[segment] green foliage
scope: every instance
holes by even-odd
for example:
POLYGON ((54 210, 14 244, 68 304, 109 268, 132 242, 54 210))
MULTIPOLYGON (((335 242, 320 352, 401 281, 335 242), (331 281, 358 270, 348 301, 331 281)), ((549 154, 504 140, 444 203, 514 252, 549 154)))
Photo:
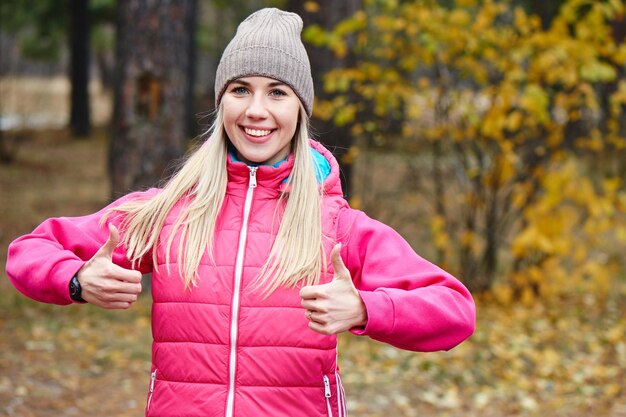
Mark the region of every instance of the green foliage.
MULTIPOLYGON (((70 2, 66 0, 33 0, 29 1, 4 1, 0 6, 0 30, 9 33, 18 34, 20 38, 20 46, 23 54, 28 58, 45 61, 57 61, 60 57, 62 46, 66 41, 68 36, 70 2)), ((90 0, 90 9, 97 40, 96 47, 100 49, 113 47, 113 40, 109 33, 100 29, 102 24, 111 26, 115 18, 115 0, 90 0)))
POLYGON ((199 8, 201 15, 198 20, 198 28, 196 34, 196 40, 199 50, 216 59, 220 56, 223 50, 232 37, 237 28, 238 24, 250 14, 259 9, 265 7, 284 7, 285 0, 201 0, 199 4, 199 8))
MULTIPOLYGON (((578 174, 576 185, 585 184, 585 198, 561 193, 562 188, 549 186, 555 177, 570 179, 585 168, 590 160, 618 155, 626 159, 625 75, 626 41, 617 42, 612 35, 612 21, 623 18, 626 8, 621 1, 566 0, 549 27, 544 29, 539 18, 506 1, 457 0, 452 8, 446 8, 433 1, 366 0, 365 8, 326 34, 316 27, 307 29, 306 37, 333 50, 338 57, 344 54, 347 36, 355 41, 356 66, 328 72, 324 86, 335 98, 317 105, 317 116, 332 119, 339 125, 350 124, 355 135, 363 137, 369 145, 392 146, 389 130, 394 125, 407 147, 411 144, 432 156, 432 234, 439 253, 437 261, 456 271, 475 290, 488 289, 502 275, 514 291, 530 293, 549 292, 536 281, 556 277, 550 271, 560 270, 565 281, 573 270, 591 271, 584 276, 598 283, 601 275, 615 276, 615 264, 580 255, 575 262, 570 251, 556 251, 560 240, 570 240, 564 247, 571 249, 576 238, 595 246, 599 240, 592 238, 599 223, 606 241, 624 246, 625 223, 624 183, 615 178, 621 171, 603 172, 599 179, 578 174), (554 223, 566 213, 572 219, 548 233, 545 223, 546 213, 537 209, 550 200, 554 223), (612 207, 614 211, 599 211, 600 220, 590 215, 598 204, 612 207)), ((604 259, 616 246, 602 248, 604 259)))
POLYGON ((4 2, 0 8, 0 18, 2 31, 13 33, 20 33, 21 37, 20 46, 24 55, 32 59, 54 61, 58 60, 60 53, 60 46, 64 40, 66 35, 65 31, 68 24, 68 16, 64 12, 69 4, 67 0, 59 1, 48 0, 46 1, 26 1, 4 2))

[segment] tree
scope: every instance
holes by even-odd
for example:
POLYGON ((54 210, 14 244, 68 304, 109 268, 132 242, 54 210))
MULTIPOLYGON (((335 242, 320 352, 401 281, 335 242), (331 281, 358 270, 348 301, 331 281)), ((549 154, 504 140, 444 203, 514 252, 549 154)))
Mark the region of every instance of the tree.
POLYGON ((189 112, 189 95, 192 91, 192 78, 193 55, 197 8, 197 0, 181 2, 166 0, 157 1, 139 0, 118 1, 116 61, 117 69, 115 81, 114 115, 109 160, 113 196, 129 190, 151 186, 162 177, 168 163, 184 154, 187 142, 186 129, 189 112))
POLYGON ((84 137, 89 135, 91 128, 91 116, 89 94, 90 46, 91 20, 89 9, 89 0, 71 0, 69 9, 70 11, 70 31, 69 35, 70 49, 70 70, 71 94, 70 127, 73 135, 77 137, 84 137))
POLYGON ((69 76, 71 84, 69 126, 73 135, 79 137, 88 135, 91 125, 89 90, 91 55, 91 33, 93 28, 98 29, 111 23, 111 14, 114 4, 114 0, 66 0, 58 1, 46 0, 34 2, 4 2, 0 10, 1 30, 18 34, 21 41, 21 50, 25 57, 41 61, 55 62, 61 59, 63 49, 69 50, 69 76))
MULTIPOLYGON (((361 0, 345 0, 340 2, 329 0, 313 2, 306 2, 290 0, 287 4, 286 9, 299 14, 303 19, 305 28, 303 35, 307 51, 311 62, 314 87, 316 94, 316 102, 319 103, 330 98, 330 93, 325 89, 324 75, 333 69, 352 66, 355 62, 348 48, 338 52, 323 47, 317 36, 324 31, 329 31, 343 20, 352 15, 361 7, 361 0)), ((334 149, 341 166, 343 191, 350 196, 351 161, 348 152, 352 145, 352 133, 347 125, 335 125, 329 118, 320 117, 320 113, 314 105, 313 124, 320 140, 334 149)))
POLYGON ((569 160, 582 169, 585 155, 625 158, 626 144, 625 120, 626 84, 619 76, 626 62, 626 44, 612 35, 613 21, 623 19, 625 10, 622 2, 596 2, 568 0, 546 30, 538 17, 505 2, 458 0, 453 7, 442 7, 435 1, 402 1, 371 0, 365 3, 365 8, 321 37, 329 48, 339 51, 346 47, 345 36, 356 38, 357 65, 332 71, 326 75, 326 87, 337 95, 322 106, 336 123, 350 123, 355 134, 369 133, 375 143, 418 149, 430 159, 430 180, 419 183, 431 204, 431 226, 439 262, 458 272, 474 291, 488 290, 506 269, 514 287, 539 292, 546 286, 537 278, 551 276, 548 267, 559 265, 565 277, 604 272, 606 268, 590 268, 584 255, 576 261, 569 257, 577 239, 592 241, 592 234, 616 233, 608 241, 619 241, 625 232, 617 214, 623 205, 624 185, 612 172, 602 172, 598 181, 584 180, 584 198, 576 198, 575 193, 551 186, 572 171, 569 160), (549 218, 563 218, 563 210, 582 227, 576 232, 558 227, 546 227, 541 215, 560 213, 549 218), (386 128, 389 115, 402 122, 401 134, 389 137, 386 128), (617 207, 616 211, 598 210, 598 206, 617 207), (534 210, 544 202, 546 211, 534 210))
MULTIPOLYGON (((239 24, 254 11, 267 6, 268 0, 202 0, 199 6, 201 12, 198 17, 197 40, 198 58, 197 69, 201 75, 197 79, 195 88, 198 107, 202 109, 213 110, 215 102, 214 86, 217 67, 223 51, 234 35, 239 24)), ((202 117, 198 120, 190 120, 190 135, 195 135, 199 129, 205 131, 210 123, 210 117, 202 117)), ((203 115, 209 116, 210 112, 204 112, 203 115)))

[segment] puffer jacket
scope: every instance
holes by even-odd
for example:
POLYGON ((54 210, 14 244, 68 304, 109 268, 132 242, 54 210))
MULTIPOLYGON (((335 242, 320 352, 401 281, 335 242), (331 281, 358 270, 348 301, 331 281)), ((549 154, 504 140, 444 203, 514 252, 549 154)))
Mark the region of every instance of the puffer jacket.
MULTIPOLYGON (((198 286, 185 291, 176 263, 176 238, 171 253, 172 265, 165 265, 164 244, 157 253, 157 267, 142 262, 141 272, 152 272, 152 363, 146 412, 149 417, 207 416, 224 417, 262 416, 309 417, 346 415, 346 405, 337 362, 337 338, 311 331, 300 303, 299 289, 279 289, 266 298, 252 287, 257 274, 267 258, 280 222, 275 216, 279 195, 293 166, 293 156, 277 167, 266 166, 252 167, 229 159, 227 193, 216 227, 213 264, 207 254, 200 263, 198 286)), ((330 153, 317 142, 311 140, 311 146, 324 157, 330 166, 330 173, 324 181, 323 222, 324 244, 327 255, 337 241, 343 242, 341 255, 365 304, 368 315, 367 325, 350 331, 405 349, 420 351, 450 349, 473 333, 475 318, 474 302, 466 288, 452 276, 417 255, 394 230, 349 207, 342 196, 338 165, 330 153)), ((48 219, 31 234, 17 239, 9 248, 7 272, 14 285, 25 294, 39 301, 61 304, 69 304, 68 284, 70 279, 108 238, 108 227, 98 224, 105 211, 132 198, 140 198, 159 192, 131 193, 96 214, 82 217, 48 219)), ((165 241, 179 212, 186 202, 182 200, 171 212, 162 231, 161 241, 165 241)), ((113 257, 114 262, 126 268, 131 267, 123 248, 118 248, 113 257)), ((330 282, 333 271, 330 263, 322 282, 330 282)), ((119 217, 111 217, 111 222, 119 223, 119 217)))

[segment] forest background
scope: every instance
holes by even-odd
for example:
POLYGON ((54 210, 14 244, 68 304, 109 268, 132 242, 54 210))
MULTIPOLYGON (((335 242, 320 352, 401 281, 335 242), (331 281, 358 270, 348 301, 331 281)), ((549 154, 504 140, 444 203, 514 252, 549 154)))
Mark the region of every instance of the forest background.
MULTIPOLYGON (((344 184, 352 205, 396 228, 420 254, 454 272, 474 292, 478 307, 477 331, 470 340, 449 352, 409 353, 354 336, 341 337, 341 362, 352 416, 626 416, 626 130, 626 7, 623 1, 370 0, 328 1, 193 0, 182 2, 49 0, 33 2, 3 2, 0 8, 0 259, 3 268, 8 243, 48 217, 92 213, 123 191, 147 186, 167 175, 172 159, 180 158, 211 120, 214 68, 237 23, 255 9, 270 5, 299 12, 305 21, 304 38, 311 57, 316 85, 314 122, 318 138, 336 151, 342 165, 344 184)), ((88 306, 59 307, 40 304, 22 297, 4 277, 0 282, 0 416, 142 416, 148 383, 150 352, 150 294, 146 290, 134 308, 119 313, 88 306)))

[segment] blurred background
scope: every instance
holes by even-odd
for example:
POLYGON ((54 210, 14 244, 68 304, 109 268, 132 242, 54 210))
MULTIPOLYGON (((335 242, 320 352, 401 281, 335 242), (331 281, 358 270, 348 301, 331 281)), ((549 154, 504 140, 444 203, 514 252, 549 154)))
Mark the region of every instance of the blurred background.
MULTIPOLYGON (((275 6, 300 13, 306 26, 303 35, 311 59, 316 90, 313 124, 316 137, 335 152, 341 162, 344 190, 352 205, 397 229, 420 254, 454 273, 473 291, 479 308, 476 334, 450 352, 410 353, 350 335, 340 337, 340 358, 351 416, 626 416, 626 4, 621 0, 430 0, 261 1, 257 0, 125 0, 37 0, 0 4, 0 263, 4 269, 7 244, 48 217, 80 215, 96 211, 118 195, 159 183, 212 122, 214 72, 221 53, 242 19, 260 7, 275 6)), ((26 299, 3 277, 0 284, 0 416, 143 416, 150 366, 150 296, 147 290, 130 311, 105 311, 89 306, 52 307, 26 299)))

